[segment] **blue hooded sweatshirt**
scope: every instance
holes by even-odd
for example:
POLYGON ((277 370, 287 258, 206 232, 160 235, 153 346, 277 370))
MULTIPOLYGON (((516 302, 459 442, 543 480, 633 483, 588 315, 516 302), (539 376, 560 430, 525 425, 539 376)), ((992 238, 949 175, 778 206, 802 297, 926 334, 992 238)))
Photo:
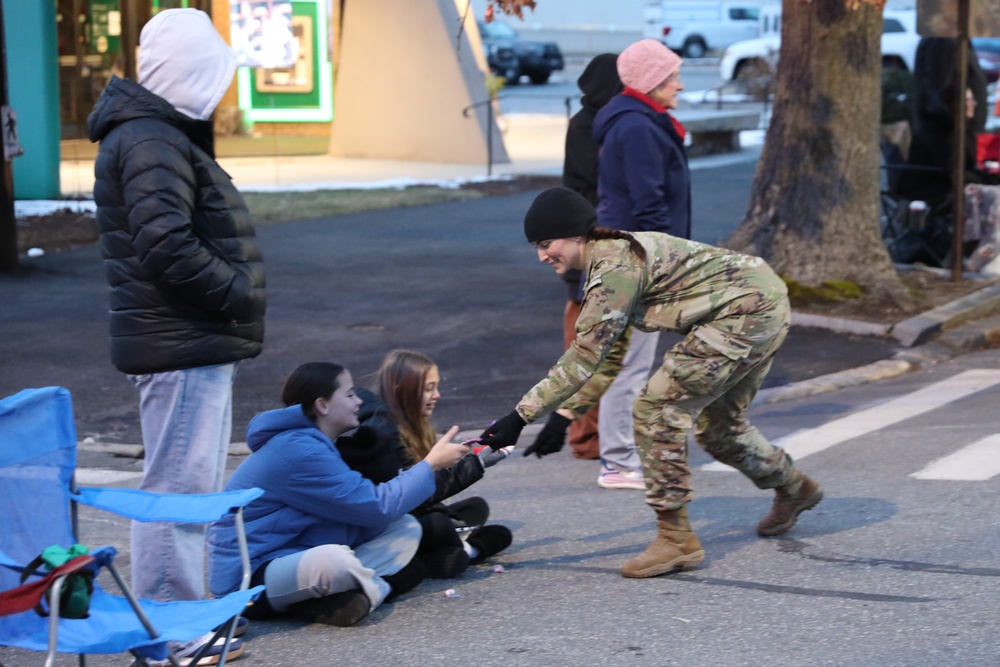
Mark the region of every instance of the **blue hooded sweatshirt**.
MULTIPOLYGON (((247 438, 252 453, 236 470, 225 488, 235 490, 258 487, 265 493, 245 508, 244 515, 252 571, 274 559, 321 545, 338 544, 354 548, 373 539, 391 523, 417 507, 435 491, 434 475, 429 464, 421 461, 386 483, 376 485, 346 465, 336 447, 297 406, 260 413, 249 423, 247 438)), ((242 573, 232 515, 212 525, 209 533, 210 587, 214 595, 223 595, 238 589, 242 573)))
POLYGON ((593 137, 599 145, 598 192, 598 226, 627 231, 652 231, 663 232, 681 238, 690 239, 691 214, 690 179, 682 137, 678 133, 669 114, 659 113, 642 101, 620 93, 598 112, 594 122, 593 137))

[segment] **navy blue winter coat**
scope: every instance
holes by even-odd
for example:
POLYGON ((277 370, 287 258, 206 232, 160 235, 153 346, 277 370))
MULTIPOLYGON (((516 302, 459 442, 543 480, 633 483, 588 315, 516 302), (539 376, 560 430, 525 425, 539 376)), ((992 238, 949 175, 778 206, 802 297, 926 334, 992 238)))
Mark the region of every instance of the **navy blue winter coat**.
POLYGON ((626 231, 658 231, 686 239, 690 238, 690 182, 686 153, 681 139, 668 113, 659 113, 640 100, 622 94, 615 97, 598 112, 594 125, 594 138, 600 144, 598 184, 599 200, 597 209, 599 226, 626 231))

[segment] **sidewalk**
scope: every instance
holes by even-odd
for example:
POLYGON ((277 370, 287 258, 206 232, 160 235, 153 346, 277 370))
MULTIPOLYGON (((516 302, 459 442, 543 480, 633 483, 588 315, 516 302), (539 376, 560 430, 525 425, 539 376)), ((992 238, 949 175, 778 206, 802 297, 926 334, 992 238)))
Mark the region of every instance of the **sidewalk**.
MULTIPOLYGON (((340 158, 327 155, 223 158, 218 162, 230 174, 238 188, 245 191, 275 191, 383 187, 404 187, 417 184, 452 184, 488 178, 486 161, 480 164, 462 164, 340 158)), ((492 165, 492 178, 500 178, 523 174, 561 174, 567 121, 563 114, 506 114, 499 121, 510 162, 492 165)), ((63 196, 90 196, 93 189, 93 159, 67 159, 61 163, 60 176, 63 196)), ((744 149, 737 153, 692 159, 691 168, 696 169, 722 162, 753 161, 758 157, 762 137, 759 131, 743 134, 744 149)))
MULTIPOLYGON (((487 166, 484 159, 483 164, 459 164, 340 158, 327 155, 283 156, 220 158, 219 163, 231 176, 237 187, 244 191, 303 190, 352 187, 402 187, 419 183, 447 183, 486 178, 487 166)), ((504 141, 511 159, 509 163, 493 165, 492 174, 498 177, 513 174, 561 174, 566 122, 565 116, 513 115, 501 117, 501 127, 505 130, 504 141)), ((60 176, 64 196, 91 195, 93 187, 93 161, 89 159, 63 161, 60 176)))

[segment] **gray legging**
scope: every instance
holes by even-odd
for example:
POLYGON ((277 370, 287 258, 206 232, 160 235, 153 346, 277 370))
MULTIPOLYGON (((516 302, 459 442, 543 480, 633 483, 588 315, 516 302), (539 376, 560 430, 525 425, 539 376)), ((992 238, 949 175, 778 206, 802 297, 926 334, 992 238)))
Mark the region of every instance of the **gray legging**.
POLYGON ((633 413, 636 399, 648 379, 655 360, 660 332, 647 332, 632 330, 627 351, 623 359, 621 369, 600 400, 600 416, 598 424, 600 456, 604 465, 619 472, 627 472, 640 469, 641 463, 637 450, 634 428, 633 413))

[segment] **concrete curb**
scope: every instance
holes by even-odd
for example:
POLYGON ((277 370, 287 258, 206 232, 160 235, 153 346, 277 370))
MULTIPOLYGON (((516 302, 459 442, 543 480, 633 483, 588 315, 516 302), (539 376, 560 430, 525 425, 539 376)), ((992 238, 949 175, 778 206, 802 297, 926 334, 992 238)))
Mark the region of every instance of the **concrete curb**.
MULTIPOLYGON (((85 451, 103 453, 125 458, 138 458, 142 457, 143 446, 139 444, 113 443, 104 443, 96 441, 90 436, 78 442, 78 450, 85 451)), ((234 442, 229 445, 228 456, 249 456, 250 450, 245 442, 234 442)))
POLYGON ((919 365, 911 361, 893 358, 879 361, 861 367, 850 369, 780 386, 760 390, 755 398, 754 403, 770 403, 801 398, 823 393, 829 393, 843 388, 865 384, 869 382, 895 377, 915 369, 919 365))
POLYGON ((892 325, 835 317, 806 313, 792 312, 792 325, 823 329, 843 333, 872 336, 886 336, 891 332, 892 325))
POLYGON ((967 322, 993 315, 1000 311, 1000 283, 996 283, 946 304, 899 323, 892 327, 891 335, 908 347, 924 343, 940 332, 955 328, 967 322))

